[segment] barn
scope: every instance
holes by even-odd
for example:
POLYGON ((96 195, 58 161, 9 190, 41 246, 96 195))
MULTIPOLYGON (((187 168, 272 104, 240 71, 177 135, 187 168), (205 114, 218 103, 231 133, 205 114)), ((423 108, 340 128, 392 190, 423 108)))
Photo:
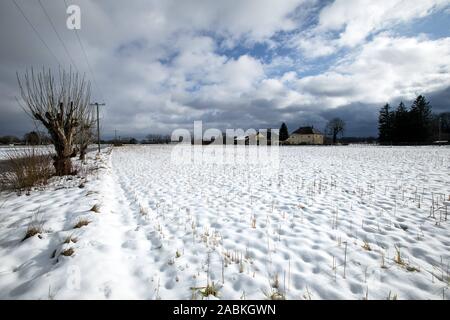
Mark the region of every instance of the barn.
POLYGON ((324 135, 313 127, 310 127, 301 127, 292 133, 285 143, 292 145, 324 145, 324 135))

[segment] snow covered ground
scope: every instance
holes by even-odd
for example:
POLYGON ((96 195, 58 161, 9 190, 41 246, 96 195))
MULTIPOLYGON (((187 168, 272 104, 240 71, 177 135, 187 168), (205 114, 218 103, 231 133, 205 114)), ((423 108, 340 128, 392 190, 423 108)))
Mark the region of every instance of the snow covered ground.
MULTIPOLYGON (((25 155, 33 150, 37 153, 44 154, 54 153, 55 151, 54 146, 50 145, 26 146, 19 145, 15 146, 0 146, 0 161, 4 160, 8 160, 12 156, 21 156, 25 155)), ((97 145, 90 145, 88 148, 89 152, 97 149, 97 145)), ((106 148, 109 146, 103 144, 101 148, 106 148)))
POLYGON ((53 146, 0 146, 0 161, 9 159, 9 157, 13 156, 17 156, 24 155, 34 150, 38 153, 45 154, 54 152, 54 150, 53 146))
MULTIPOLYGON (((244 147, 227 149, 223 155, 221 147, 206 147, 200 156, 191 161, 175 152, 174 146, 130 146, 114 149, 111 155, 104 149, 97 165, 90 154, 87 178, 56 179, 44 190, 33 191, 29 196, 2 192, 0 198, 0 298, 25 299, 181 299, 204 298, 206 285, 220 299, 263 299, 272 298, 303 299, 449 299, 450 235, 446 212, 450 211, 450 147, 280 147, 277 166, 267 158, 261 164, 241 158, 244 147), (45 232, 22 241, 32 220, 42 223, 45 232), (90 223, 82 228, 73 227, 84 219, 90 223), (90 211, 95 204, 99 210, 90 211)), ((257 146, 244 149, 251 154, 257 152, 257 146)), ((184 149, 190 154, 192 147, 184 149)))

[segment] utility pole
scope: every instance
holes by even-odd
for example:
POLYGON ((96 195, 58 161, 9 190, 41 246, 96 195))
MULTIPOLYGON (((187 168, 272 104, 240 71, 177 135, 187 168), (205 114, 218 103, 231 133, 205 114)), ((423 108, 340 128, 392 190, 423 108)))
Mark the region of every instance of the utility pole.
POLYGON ((100 132, 99 115, 99 106, 103 106, 107 105, 104 103, 100 103, 97 102, 89 104, 92 106, 96 106, 97 120, 97 130, 98 150, 99 154, 101 150, 100 143, 100 132))

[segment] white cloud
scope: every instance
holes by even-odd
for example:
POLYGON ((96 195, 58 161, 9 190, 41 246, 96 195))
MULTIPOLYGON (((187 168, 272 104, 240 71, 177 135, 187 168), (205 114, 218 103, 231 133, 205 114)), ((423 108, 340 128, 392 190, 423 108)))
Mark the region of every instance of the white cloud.
POLYGON ((275 3, 271 0, 235 0, 221 1, 197 0, 195 1, 159 1, 158 6, 164 13, 168 20, 176 24, 180 28, 185 28, 197 30, 214 30, 214 32, 221 33, 235 39, 246 36, 250 41, 259 41, 270 38, 276 32, 282 30, 291 30, 295 28, 296 24, 289 16, 298 6, 305 2, 305 0, 280 0, 275 3))
MULTIPOLYGON (((82 9, 82 29, 80 33, 98 82, 106 97, 104 121, 106 131, 116 128, 123 131, 143 132, 177 127, 194 119, 213 117, 232 125, 253 125, 248 117, 255 121, 278 121, 281 116, 287 114, 291 119, 304 110, 313 112, 357 102, 378 103, 397 97, 410 97, 417 92, 424 93, 450 86, 449 76, 450 47, 449 38, 432 40, 422 36, 408 38, 382 32, 399 23, 407 23, 445 6, 448 1, 439 0, 345 1, 337 0, 320 9, 316 0, 239 0, 221 1, 199 0, 136 0, 125 4, 121 1, 109 1, 77 0, 82 9), (276 49, 286 43, 278 37, 280 31, 296 31, 297 35, 284 34, 304 55, 284 54, 276 49), (328 56, 341 48, 347 48, 346 56, 332 65, 314 65, 314 60, 303 59, 328 56), (254 42, 263 42, 271 47, 266 53, 271 59, 263 60, 242 49, 254 42), (231 55, 224 54, 224 48, 232 49, 239 44, 238 50, 231 55), (298 76, 315 68, 322 70, 305 77, 298 76), (303 30, 310 20, 318 23, 303 30), (303 8, 310 8, 307 15, 303 14, 303 8), (315 18, 306 21, 313 12, 315 18)), ((11 104, 12 88, 16 88, 15 71, 24 71, 25 66, 52 65, 48 53, 9 2, 1 3, 0 36, 2 40, 0 55, 4 62, 0 78, 1 108, 12 110, 18 106, 11 104), (11 32, 18 36, 10 37, 11 32)), ((22 1, 23 7, 56 54, 67 64, 67 58, 45 17, 35 3, 22 1)), ((82 72, 89 72, 73 32, 63 29, 61 33, 82 72)), ((47 7, 57 25, 65 25, 63 4, 47 7)), ((103 99, 94 86, 93 100, 103 99)))
POLYGON ((431 92, 443 89, 450 86, 450 38, 432 40, 425 38, 419 38, 393 37, 382 33, 371 42, 364 45, 360 51, 351 55, 339 62, 329 71, 319 75, 306 77, 298 80, 298 90, 311 93, 319 98, 327 98, 330 107, 335 107, 356 102, 379 103, 397 98, 412 99, 416 94, 431 92))
POLYGON ((429 15, 433 12, 444 8, 450 4, 450 0, 336 0, 320 11, 317 25, 307 32, 302 33, 295 37, 292 41, 307 57, 314 58, 330 55, 340 48, 347 47, 351 48, 364 43, 369 36, 382 30, 394 27, 399 24, 409 22, 429 15))
POLYGON ((336 51, 337 45, 336 41, 331 39, 327 39, 323 36, 319 34, 315 35, 306 36, 302 34, 303 35, 295 37, 290 41, 296 46, 297 46, 306 58, 318 58, 331 55, 336 51))

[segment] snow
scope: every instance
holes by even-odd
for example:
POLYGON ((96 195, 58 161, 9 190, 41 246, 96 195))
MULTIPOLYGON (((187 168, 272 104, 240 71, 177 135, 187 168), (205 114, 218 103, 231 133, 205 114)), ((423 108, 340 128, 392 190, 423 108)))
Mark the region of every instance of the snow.
MULTIPOLYGON (((28 154, 34 150, 38 154, 48 154, 55 153, 55 149, 54 149, 53 145, 40 145, 32 146, 18 145, 13 146, 0 146, 0 161, 7 160, 11 157, 24 156, 28 154)), ((89 145, 88 150, 92 151, 97 149, 97 145, 89 145)), ((102 148, 106 148, 109 145, 102 145, 102 148)))
POLYGON ((214 282, 217 295, 208 299, 264 299, 282 295, 288 299, 376 299, 448 299, 450 244, 449 226, 445 212, 450 210, 450 147, 386 147, 364 146, 332 147, 282 147, 268 158, 247 159, 248 155, 260 153, 259 147, 232 147, 224 150, 217 146, 198 147, 152 145, 114 148, 112 153, 105 149, 97 162, 90 152, 85 177, 56 178, 43 190, 33 190, 29 196, 3 192, 0 197, 0 298, 27 299, 201 299, 206 284, 214 282), (45 233, 22 241, 31 219, 35 219, 36 211, 43 222, 45 233), (80 230, 72 228, 82 218, 91 222, 80 230), (73 256, 62 256, 61 251, 74 248, 73 256), (69 236, 76 238, 76 243, 62 243, 69 236), (99 205, 99 213, 89 210, 95 205, 99 205), (84 188, 78 188, 85 179, 84 188))
POLYGON ((3 160, 8 160, 10 157, 23 156, 27 154, 33 150, 38 154, 44 154, 51 153, 55 152, 53 146, 0 146, 0 161, 3 160))

